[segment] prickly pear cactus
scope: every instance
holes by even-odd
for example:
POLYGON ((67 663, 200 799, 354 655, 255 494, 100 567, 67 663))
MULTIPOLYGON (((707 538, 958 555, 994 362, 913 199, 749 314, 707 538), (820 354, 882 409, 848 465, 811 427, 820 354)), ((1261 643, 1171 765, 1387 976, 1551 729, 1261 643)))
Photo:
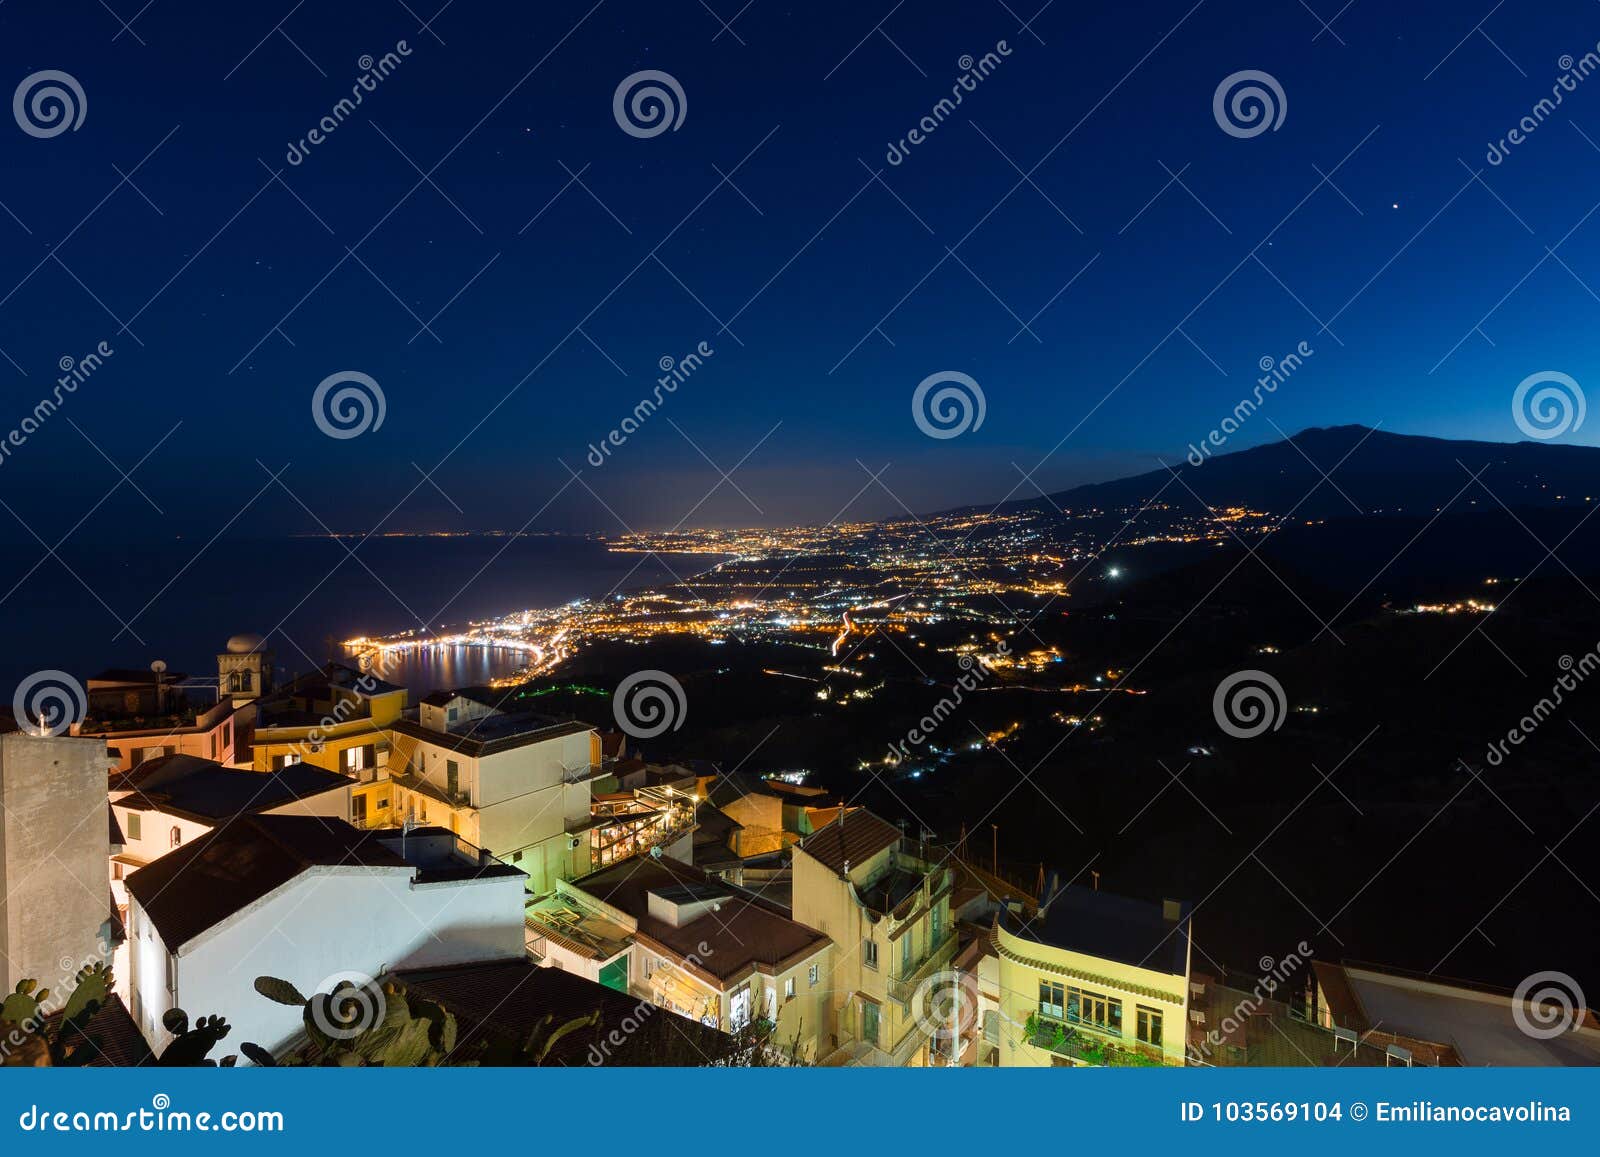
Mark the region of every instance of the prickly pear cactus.
POLYGON ((172 1067, 214 1066, 218 1063, 207 1059, 210 1050, 229 1033, 230 1027, 222 1016, 202 1017, 191 1026, 184 1010, 174 1008, 163 1015, 163 1026, 174 1035, 174 1039, 153 1063, 161 1066, 172 1067))

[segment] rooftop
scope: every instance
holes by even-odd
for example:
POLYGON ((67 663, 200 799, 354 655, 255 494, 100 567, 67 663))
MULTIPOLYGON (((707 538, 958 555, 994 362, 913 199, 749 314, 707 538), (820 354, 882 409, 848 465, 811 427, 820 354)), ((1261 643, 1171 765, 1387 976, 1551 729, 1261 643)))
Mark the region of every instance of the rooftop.
MULTIPOLYGON (((94 688, 96 684, 113 684, 147 686, 154 687, 157 683, 157 673, 149 669, 108 668, 88 678, 86 682, 88 687, 94 688)), ((180 672, 163 671, 159 677, 161 683, 169 688, 189 677, 185 674, 180 672)))
POLYGON ((445 706, 458 699, 464 699, 498 711, 508 697, 509 693, 482 686, 473 686, 462 688, 432 691, 420 701, 431 706, 445 706))
POLYGON ((514 749, 530 744, 593 731, 589 724, 574 720, 566 721, 547 715, 517 712, 496 714, 457 722, 443 732, 424 726, 417 720, 403 717, 394 721, 392 728, 402 734, 476 757, 514 749))
POLYGON ((375 829, 371 834, 378 844, 399 856, 408 864, 418 869, 415 881, 420 884, 498 877, 522 877, 525 873, 462 839, 449 829, 437 826, 415 826, 407 830, 396 828, 375 829))
POLYGON ((632 930, 598 912, 577 903, 566 892, 559 892, 528 906, 525 923, 535 935, 543 936, 568 951, 592 960, 608 962, 627 949, 632 937, 632 930))
MULTIPOLYGON (((780 780, 769 779, 747 773, 716 774, 718 775, 708 791, 708 798, 719 807, 725 807, 749 795, 776 797, 786 803, 801 805, 815 805, 828 794, 822 789, 793 784, 780 780)), ((684 774, 701 774, 686 767, 684 774)))
POLYGON ((885 849, 896 846, 902 837, 901 830, 864 808, 858 808, 806 837, 797 846, 821 864, 839 874, 844 874, 846 864, 858 866, 885 849))
POLYGON ((721 1033, 559 968, 541 968, 524 959, 403 971, 391 974, 407 990, 434 1001, 456 1015, 458 1022, 457 1056, 479 1056, 485 1064, 505 1063, 536 1030, 556 1030, 573 1020, 599 1012, 598 1024, 563 1034, 543 1063, 550 1065, 588 1066, 595 1063, 632 1066, 701 1064, 715 1059, 728 1045, 721 1033), (624 1037, 621 1044, 606 1044, 613 1034, 624 1037), (638 1026, 624 1034, 619 1031, 624 1024, 638 1026))
MULTIPOLYGON (((89 1067, 133 1067, 145 1064, 150 1058, 149 1047, 120 997, 113 992, 85 1023, 81 1032, 72 1033, 65 1042, 74 1049, 73 1058, 89 1067)), ((58 1009, 46 1018, 43 1031, 52 1043, 60 1041, 65 1021, 65 1009, 58 1009)))
POLYGON ((309 816, 245 815, 131 873, 126 880, 128 890, 155 926, 169 950, 174 950, 315 866, 402 870, 417 882, 521 873, 490 857, 468 872, 449 871, 437 863, 425 837, 441 833, 456 844, 456 837, 439 829, 412 829, 402 849, 399 830, 363 831, 341 820, 309 816))
POLYGON ((215 762, 179 753, 150 760, 129 771, 111 775, 109 790, 129 792, 113 802, 133 811, 158 811, 211 824, 246 813, 258 813, 350 786, 352 781, 346 776, 304 764, 296 764, 268 773, 227 768, 215 762))
POLYGON ((1393 1034, 1360 1033, 1355 1041, 1337 1038, 1333 1031, 1310 1022, 1281 1001, 1264 997, 1261 992, 1226 986, 1198 973, 1192 977, 1190 1009, 1203 1017, 1203 1022, 1189 1024, 1187 1046, 1190 1062, 1222 1067, 1382 1067, 1401 1062, 1387 1053, 1389 1043, 1400 1043, 1412 1052, 1415 1063, 1433 1066, 1457 1066, 1462 1062, 1448 1046, 1430 1047, 1415 1041, 1397 1041, 1393 1034))
POLYGON ((828 944, 825 934, 795 921, 779 906, 717 880, 693 866, 665 857, 647 856, 612 866, 573 881, 571 887, 634 918, 639 934, 681 959, 695 955, 701 963, 684 965, 709 983, 725 987, 756 969, 774 972, 828 944))
POLYGON ((1533 1038, 1518 1026, 1513 992, 1363 964, 1318 962, 1314 963, 1319 986, 1337 1024, 1365 1034, 1374 1030, 1422 1042, 1447 1042, 1467 1065, 1523 1066, 1600 1066, 1600 1032, 1591 1013, 1585 1013, 1585 1022, 1573 1030, 1548 1038, 1533 1038))
POLYGON ((1031 921, 1008 917, 1004 928, 1014 935, 1049 946, 1172 975, 1184 975, 1187 969, 1190 904, 1177 902, 1177 919, 1167 920, 1163 904, 1144 901, 1076 885, 1067 885, 1055 893, 1031 921))

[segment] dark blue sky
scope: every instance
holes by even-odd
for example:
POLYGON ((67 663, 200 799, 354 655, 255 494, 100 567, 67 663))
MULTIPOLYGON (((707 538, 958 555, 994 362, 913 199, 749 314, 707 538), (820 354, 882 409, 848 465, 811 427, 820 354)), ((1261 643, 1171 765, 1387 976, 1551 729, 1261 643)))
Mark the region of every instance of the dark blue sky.
MULTIPOLYGON (((0 136, 0 378, 6 431, 50 393, 58 362, 108 341, 116 353, 0 466, 0 498, 28 520, 64 530, 97 504, 78 537, 163 537, 317 529, 299 501, 335 529, 588 529, 822 521, 845 509, 862 518, 1033 493, 1012 462, 1050 489, 1176 461, 1250 392, 1258 362, 1308 343, 1316 351, 1229 446, 1242 448, 1309 425, 1361 422, 1399 431, 1514 441, 1511 390, 1542 369, 1595 378, 1600 245, 1600 77, 1583 83, 1499 166, 1484 156, 1600 37, 1600 4, 1569 0, 1491 11, 1491 2, 1382 4, 1331 0, 1080 5, 1014 1, 747 4, 728 31, 702 3, 451 4, 423 31, 439 0, 205 5, 155 0, 126 32, 102 4, 13 0, 0 9, 0 76, 9 90, 40 69, 68 72, 86 93, 80 128, 41 140, 6 121, 0 136), (930 373, 969 373, 987 400, 983 426, 951 440, 928 439, 911 420, 910 394, 930 373), (346 441, 323 436, 310 414, 317 383, 344 369, 370 374, 385 394, 383 426, 346 441), (1271 73, 1287 96, 1283 124, 1248 140, 1221 131, 1211 102, 1221 79, 1246 68, 1271 73), (612 114, 615 88, 643 68, 670 72, 687 97, 681 127, 646 140, 622 132, 612 114), (659 362, 706 341, 716 353, 599 469, 584 458, 651 390, 659 362), (355 85, 363 58, 405 40, 411 54, 299 165, 284 156, 355 85), (1011 53, 897 166, 884 153, 952 90, 963 65, 1005 40, 1011 53), (132 476, 162 514, 117 475, 166 437, 132 476), (274 487, 256 460, 288 471, 274 487)), ((0 511, 0 538, 29 537, 0 511)), ((728 20, 741 0, 707 0, 728 20)), ((107 0, 127 20, 136 0, 107 0)))

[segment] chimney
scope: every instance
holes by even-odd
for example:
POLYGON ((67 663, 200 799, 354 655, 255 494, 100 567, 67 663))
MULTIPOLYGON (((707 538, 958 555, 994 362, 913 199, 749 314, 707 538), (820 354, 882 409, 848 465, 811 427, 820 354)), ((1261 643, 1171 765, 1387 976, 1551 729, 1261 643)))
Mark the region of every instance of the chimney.
POLYGON ((1181 917, 1181 902, 1175 899, 1166 898, 1162 902, 1163 919, 1167 922, 1176 923, 1181 917))

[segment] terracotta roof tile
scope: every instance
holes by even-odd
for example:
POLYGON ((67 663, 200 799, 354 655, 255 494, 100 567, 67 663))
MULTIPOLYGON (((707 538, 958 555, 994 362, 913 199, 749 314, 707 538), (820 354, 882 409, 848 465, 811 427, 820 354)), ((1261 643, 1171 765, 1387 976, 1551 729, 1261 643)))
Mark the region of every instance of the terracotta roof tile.
POLYGON ((847 813, 843 818, 819 829, 797 845, 818 862, 836 872, 843 873, 845 864, 858 865, 880 852, 897 844, 902 835, 898 828, 862 807, 847 813))

